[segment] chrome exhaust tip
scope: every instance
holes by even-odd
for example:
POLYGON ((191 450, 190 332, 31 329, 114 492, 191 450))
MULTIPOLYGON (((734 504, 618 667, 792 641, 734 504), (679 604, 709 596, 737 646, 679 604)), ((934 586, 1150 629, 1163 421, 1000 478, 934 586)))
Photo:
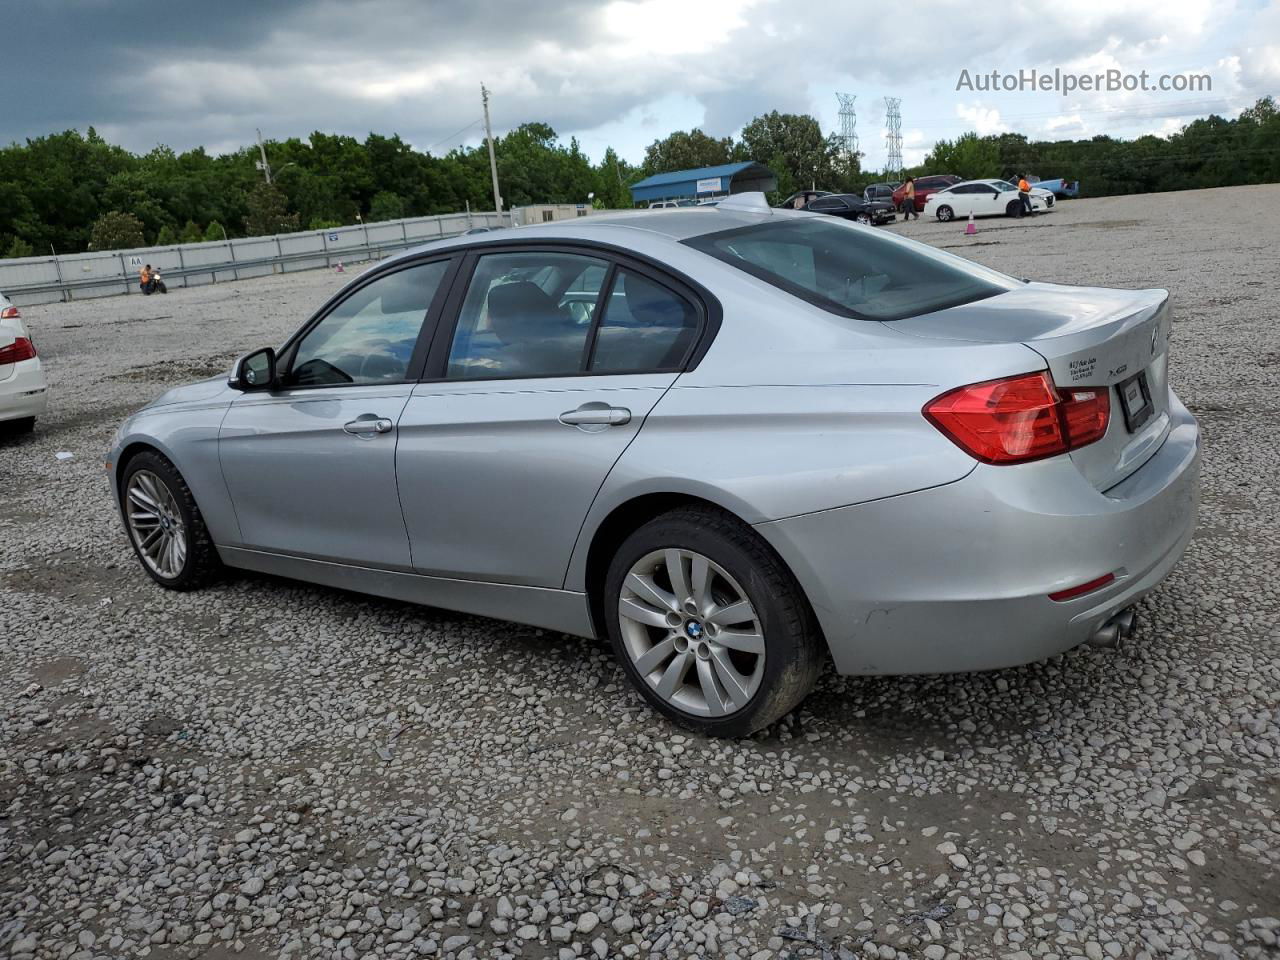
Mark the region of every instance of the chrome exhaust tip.
POLYGON ((1135 629, 1137 621, 1137 610, 1133 607, 1128 607, 1112 616, 1085 641, 1088 645, 1101 649, 1119 649, 1123 643, 1131 637, 1135 629))
POLYGON ((1133 607, 1129 607, 1117 614, 1112 620, 1120 627, 1121 640, 1127 640, 1131 637, 1135 630, 1137 622, 1137 610, 1133 607))
POLYGON ((1113 620, 1109 620, 1095 631, 1086 641, 1088 645, 1101 649, 1117 649, 1122 641, 1119 625, 1113 620))

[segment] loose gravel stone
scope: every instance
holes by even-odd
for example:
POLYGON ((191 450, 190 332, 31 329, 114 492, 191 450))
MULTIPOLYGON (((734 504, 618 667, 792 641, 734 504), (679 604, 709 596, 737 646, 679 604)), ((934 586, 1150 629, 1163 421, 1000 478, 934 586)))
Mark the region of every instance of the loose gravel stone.
POLYGON ((1170 380, 1202 422, 1205 458, 1199 530, 1170 578, 1140 604, 1140 628, 1124 653, 1081 650, 1015 669, 955 676, 824 678, 800 712, 750 739, 729 744, 688 734, 645 707, 601 643, 261 576, 231 575, 200 593, 166 593, 143 577, 124 537, 98 461, 120 419, 164 388, 223 373, 236 353, 282 340, 353 273, 308 272, 134 296, 23 308, 52 384, 54 406, 32 436, 0 442, 0 956, 24 960, 222 956, 331 960, 425 957, 780 957, 975 958, 1276 958, 1280 933, 1280 563, 1280 292, 1266 266, 1280 242, 1280 186, 1064 202, 1053 214, 1028 221, 983 220, 972 239, 958 226, 921 221, 889 228, 1023 277, 1173 291, 1175 315, 1170 380))

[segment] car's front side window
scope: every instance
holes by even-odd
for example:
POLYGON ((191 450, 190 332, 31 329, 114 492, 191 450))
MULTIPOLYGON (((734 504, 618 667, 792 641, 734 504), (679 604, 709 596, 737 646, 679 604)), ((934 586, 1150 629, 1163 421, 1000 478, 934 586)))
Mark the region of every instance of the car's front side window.
POLYGON ((378 278, 354 291, 300 339, 283 380, 284 386, 326 386, 398 382, 408 378, 410 361, 428 310, 448 269, 448 260, 412 266, 378 278))
POLYGON ((446 374, 447 379, 500 378, 570 375, 582 372, 598 296, 599 282, 609 264, 599 258, 556 252, 491 253, 478 258, 453 336, 446 374), (594 282, 596 292, 589 291, 594 282))

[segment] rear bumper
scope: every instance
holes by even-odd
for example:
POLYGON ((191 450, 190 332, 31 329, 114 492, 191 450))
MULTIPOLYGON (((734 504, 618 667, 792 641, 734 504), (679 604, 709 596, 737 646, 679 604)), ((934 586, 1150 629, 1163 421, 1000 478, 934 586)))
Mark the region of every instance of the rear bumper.
POLYGON ((1043 659, 1079 645, 1110 617, 1155 588, 1174 566, 1193 535, 1198 507, 1200 456, 1198 426, 1188 410, 1171 394, 1171 430, 1157 454, 1120 485, 1102 494, 1089 484, 1066 456, 1015 467, 979 466, 963 480, 913 494, 756 525, 798 576, 817 614, 839 672, 849 674, 912 674, 994 669, 1043 659), (1047 596, 1111 572, 1116 580, 1099 590, 1065 602, 1052 602, 1047 596))
POLYGON ((0 382, 0 421, 39 417, 46 412, 48 405, 48 388, 38 357, 17 363, 12 374, 0 382))

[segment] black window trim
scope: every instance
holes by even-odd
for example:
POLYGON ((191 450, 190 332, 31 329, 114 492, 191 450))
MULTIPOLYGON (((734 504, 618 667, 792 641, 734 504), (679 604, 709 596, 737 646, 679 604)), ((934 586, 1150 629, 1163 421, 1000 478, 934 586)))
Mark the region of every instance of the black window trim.
POLYGON ((368 272, 337 291, 277 349, 279 376, 283 379, 284 374, 291 366, 300 342, 336 309, 356 293, 372 283, 401 271, 440 262, 447 262, 445 272, 428 306, 403 379, 366 383, 309 384, 286 385, 282 383, 270 392, 277 393, 311 390, 393 386, 418 383, 426 363, 428 350, 462 260, 455 248, 445 251, 433 251, 427 255, 405 259, 368 272))
POLYGON ((589 373, 594 357, 596 344, 600 327, 615 286, 619 267, 616 260, 610 259, 600 288, 583 351, 583 356, 580 362, 580 372, 589 373))
MULTIPOLYGON (((630 376, 688 372, 698 366, 718 332, 723 314, 719 301, 703 286, 684 274, 657 261, 614 244, 569 238, 551 240, 535 238, 525 240, 504 238, 469 245, 461 250, 461 262, 453 273, 450 291, 434 329, 420 383, 462 383, 479 384, 552 379, 630 376), (610 265, 606 277, 610 293, 618 268, 632 270, 675 292, 691 303, 698 316, 699 330, 681 363, 670 367, 630 371, 594 371, 584 368, 591 358, 584 353, 583 365, 577 373, 536 374, 516 377, 447 377, 448 358, 464 301, 480 257, 491 254, 539 252, 589 256, 606 261, 610 265)), ((589 347, 593 352, 595 336, 604 313, 606 287, 602 282, 588 335, 589 347)))

